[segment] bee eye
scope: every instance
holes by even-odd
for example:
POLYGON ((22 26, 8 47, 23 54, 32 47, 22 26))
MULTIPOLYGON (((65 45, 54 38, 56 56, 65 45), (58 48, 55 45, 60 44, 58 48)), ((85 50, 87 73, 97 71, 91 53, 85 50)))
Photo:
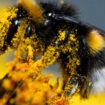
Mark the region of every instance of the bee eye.
POLYGON ((28 25, 28 26, 26 30, 25 37, 30 37, 32 34, 32 25, 28 25))
POLYGON ((48 13, 48 15, 50 18, 53 14, 54 13, 48 13))
POLYGON ((18 19, 14 21, 14 25, 17 26, 19 26, 21 22, 21 18, 19 21, 18 19))
POLYGON ((49 14, 48 12, 48 17, 54 18, 55 17, 55 13, 51 12, 49 14))
POLYGON ((47 18, 44 23, 44 26, 48 26, 49 25, 54 24, 55 17, 55 13, 51 12, 50 11, 47 15, 47 18))
POLYGON ((45 19, 44 26, 47 26, 50 22, 51 21, 47 19, 46 21, 45 19))

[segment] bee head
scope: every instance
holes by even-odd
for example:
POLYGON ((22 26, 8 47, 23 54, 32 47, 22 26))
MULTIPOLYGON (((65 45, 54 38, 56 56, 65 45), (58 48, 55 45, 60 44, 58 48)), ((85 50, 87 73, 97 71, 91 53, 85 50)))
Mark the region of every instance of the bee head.
POLYGON ((69 25, 73 23, 72 21, 74 21, 77 16, 77 12, 75 8, 73 7, 75 6, 70 5, 69 7, 67 4, 63 4, 59 5, 52 3, 41 3, 39 4, 43 11, 43 15, 44 21, 38 22, 40 23, 36 22, 36 31, 41 39, 43 39, 44 43, 48 43, 47 44, 51 43, 52 39, 54 39, 58 35, 59 30, 64 30, 68 28, 68 26, 71 27, 69 26, 73 27, 73 25, 69 25), (70 21, 66 19, 66 17, 70 17, 68 18, 71 19, 70 21))
POLYGON ((63 4, 59 5, 52 3, 39 3, 39 4, 37 3, 33 0, 27 0, 27 2, 24 0, 19 0, 22 2, 20 2, 24 9, 28 11, 32 17, 33 19, 33 23, 35 27, 36 33, 37 35, 45 45, 49 45, 54 38, 59 35, 59 31, 61 30, 65 30, 65 29, 70 31, 73 26, 74 23, 78 23, 77 16, 77 12, 74 6, 72 5, 63 4))
POLYGON ((77 17, 77 11, 75 7, 71 5, 63 4, 59 5, 52 3, 40 3, 40 5, 43 10, 43 14, 44 20, 43 24, 46 28, 46 26, 50 26, 54 25, 55 28, 58 27, 60 28, 66 24, 67 26, 66 22, 67 24, 67 19, 66 21, 65 17, 73 18, 72 19, 77 17))

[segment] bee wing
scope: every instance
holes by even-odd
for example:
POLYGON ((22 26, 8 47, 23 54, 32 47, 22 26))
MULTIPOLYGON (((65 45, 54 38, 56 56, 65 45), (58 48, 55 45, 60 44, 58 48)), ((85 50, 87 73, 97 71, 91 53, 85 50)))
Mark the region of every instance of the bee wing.
POLYGON ((58 17, 60 18, 58 19, 61 19, 67 22, 73 23, 78 25, 81 26, 82 26, 93 29, 98 31, 100 34, 105 35, 105 31, 93 25, 82 21, 75 17, 72 17, 63 15, 58 17))
POLYGON ((100 28, 88 23, 81 23, 84 24, 86 26, 91 28, 92 29, 97 31, 98 32, 100 33, 98 34, 105 35, 105 30, 103 30, 100 28))

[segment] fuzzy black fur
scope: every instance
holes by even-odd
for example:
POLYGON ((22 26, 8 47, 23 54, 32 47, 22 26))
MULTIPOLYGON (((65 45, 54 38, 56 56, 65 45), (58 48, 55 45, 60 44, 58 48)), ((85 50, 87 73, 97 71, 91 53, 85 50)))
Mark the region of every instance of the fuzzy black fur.
MULTIPOLYGON (((68 30, 70 33, 73 29, 77 29, 77 33, 74 33, 77 35, 79 42, 79 49, 78 56, 80 57, 80 61, 81 63, 79 68, 77 68, 78 75, 81 75, 81 77, 86 77, 86 81, 82 80, 79 81, 80 82, 79 84, 83 84, 79 87, 83 87, 81 89, 81 94, 83 97, 87 97, 88 96, 88 92, 90 92, 91 88, 91 86, 89 87, 88 83, 85 83, 91 81, 91 77, 90 79, 89 74, 91 74, 94 68, 95 69, 100 69, 104 67, 105 67, 105 49, 103 49, 97 53, 95 54, 91 54, 90 49, 87 42, 86 38, 91 31, 96 30, 99 32, 102 37, 104 36, 105 32, 98 28, 92 25, 82 22, 78 19, 77 12, 75 8, 71 6, 68 6, 65 4, 61 6, 57 6, 52 4, 43 3, 41 4, 44 9, 44 13, 47 15, 49 13, 57 14, 58 18, 57 16, 56 19, 51 21, 51 22, 53 21, 55 28, 53 28, 53 31, 55 34, 56 30, 55 32, 56 28, 58 30, 63 28, 68 30), (72 16, 74 20, 72 22, 72 16), (80 81, 82 81, 82 83, 81 83, 80 81), (66 26, 65 28, 63 27, 66 26), (63 18, 60 18, 61 17, 63 18)), ((63 68, 68 69, 66 68, 65 68, 68 61, 68 60, 67 56, 69 55, 68 53, 64 54, 61 53, 62 64, 63 68)), ((78 78, 80 78, 79 76, 78 78)), ((69 73, 68 74, 69 76, 69 73)))
POLYGON ((53 12, 51 13, 55 12, 54 13, 62 15, 62 14, 70 16, 77 16, 78 14, 77 9, 73 6, 75 5, 67 5, 66 3, 61 5, 59 5, 51 3, 40 3, 42 7, 43 8, 45 13, 48 13, 53 12))
MULTIPOLYGON (((82 87, 82 90, 84 87, 84 90, 83 96, 87 96, 85 95, 86 93, 88 88, 86 84, 84 80, 83 82, 80 78, 81 77, 85 77, 90 80, 89 76, 89 72, 90 74, 94 68, 100 68, 105 67, 105 49, 101 49, 103 50, 94 55, 90 53, 90 49, 86 40, 86 36, 93 30, 95 30, 99 31, 99 33, 105 34, 105 32, 93 26, 86 23, 82 22, 78 19, 78 15, 77 11, 73 5, 68 6, 67 4, 62 4, 64 5, 59 6, 55 4, 49 3, 40 3, 41 6, 44 12, 43 13, 43 14, 45 18, 45 22, 44 23, 30 22, 33 24, 28 27, 33 28, 33 25, 36 30, 36 32, 40 40, 46 48, 52 41, 55 36, 59 35, 58 32, 60 30, 65 30, 65 29, 70 33, 75 29, 78 31, 75 33, 78 38, 79 42, 79 48, 78 55, 80 58, 80 67, 77 68, 77 72, 79 76, 77 80, 80 80, 78 84, 79 84, 83 86, 80 86, 79 85, 80 89, 82 87), (51 13, 55 15, 52 17, 47 14, 51 13), (81 84, 85 84, 86 85, 83 85, 81 84), (47 20, 47 24, 46 22, 47 20)), ((8 32, 10 33, 10 37, 9 35, 6 40, 5 40, 7 44, 10 44, 10 42, 12 38, 16 32, 18 26, 14 24, 14 21, 15 21, 19 19, 23 19, 23 18, 28 16, 28 14, 22 7, 18 7, 19 9, 18 14, 18 18, 13 21, 8 32), (13 28, 11 31, 11 27, 13 28)), ((61 53, 61 55, 59 59, 61 60, 62 67, 65 69, 68 69, 66 68, 65 68, 68 62, 68 57, 69 53, 68 52, 66 53, 61 53)), ((26 32, 25 37, 30 37, 30 35, 31 31, 27 29, 26 32)), ((68 41, 68 37, 69 33, 65 39, 64 44, 68 41)), ((66 75, 68 75, 71 73, 65 72, 69 74, 66 75)))

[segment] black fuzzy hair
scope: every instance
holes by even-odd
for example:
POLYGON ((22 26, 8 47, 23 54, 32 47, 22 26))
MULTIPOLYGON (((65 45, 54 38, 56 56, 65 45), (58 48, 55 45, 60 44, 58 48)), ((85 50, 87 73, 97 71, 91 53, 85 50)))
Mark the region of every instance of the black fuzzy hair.
POLYGON ((65 3, 64 4, 60 4, 60 5, 56 3, 51 3, 47 2, 49 3, 40 3, 42 7, 45 11, 43 12, 50 13, 48 12, 53 12, 59 14, 63 14, 69 16, 73 16, 77 17, 78 16, 78 12, 76 7, 74 5, 65 3))

